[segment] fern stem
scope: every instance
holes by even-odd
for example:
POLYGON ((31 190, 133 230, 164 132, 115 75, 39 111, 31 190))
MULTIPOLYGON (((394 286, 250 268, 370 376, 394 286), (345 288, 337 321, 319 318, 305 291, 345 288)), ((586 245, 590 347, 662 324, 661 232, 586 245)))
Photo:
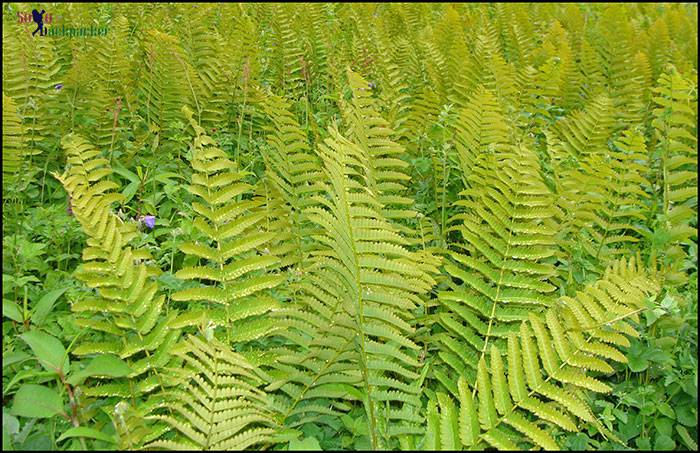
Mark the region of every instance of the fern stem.
POLYGON ((356 321, 358 324, 359 332, 355 338, 359 337, 360 353, 360 362, 366 399, 365 408, 368 417, 371 445, 372 450, 378 449, 379 445, 377 437, 377 422, 376 422, 374 405, 371 392, 372 388, 369 382, 369 373, 367 365, 367 355, 365 342, 364 325, 364 301, 362 295, 362 285, 360 275, 361 270, 358 258, 358 254, 356 246, 357 242, 354 238, 350 213, 350 206, 345 193, 341 191, 339 194, 345 206, 344 213, 345 220, 349 237, 349 242, 352 246, 354 268, 352 269, 355 279, 355 284, 358 291, 356 296, 357 306, 356 321))
POLYGON ((186 79, 194 100, 198 115, 198 123, 201 124, 201 108, 197 98, 197 96, 190 79, 188 68, 187 68, 182 60, 177 53, 173 52, 173 54, 182 67, 186 77, 186 79))
MULTIPOLYGON (((496 294, 493 301, 486 334, 484 344, 477 363, 483 358, 487 350, 491 335, 491 331, 493 326, 493 322, 495 317, 496 307, 498 303, 498 299, 502 286, 502 282, 505 270, 505 260, 507 259, 511 244, 513 222, 514 222, 516 212, 515 207, 512 207, 511 217, 508 224, 508 230, 509 230, 506 248, 504 255, 504 260, 500 270, 499 277, 497 284, 496 294)), ((476 393, 476 385, 472 393, 473 397, 476 393)))
POLYGON ((240 111, 238 123, 239 127, 238 135, 235 154, 234 159, 236 163, 237 168, 239 168, 239 163, 238 158, 240 150, 240 146, 242 134, 244 112, 246 107, 247 101, 247 82, 245 82, 244 87, 244 94, 243 103, 240 111))

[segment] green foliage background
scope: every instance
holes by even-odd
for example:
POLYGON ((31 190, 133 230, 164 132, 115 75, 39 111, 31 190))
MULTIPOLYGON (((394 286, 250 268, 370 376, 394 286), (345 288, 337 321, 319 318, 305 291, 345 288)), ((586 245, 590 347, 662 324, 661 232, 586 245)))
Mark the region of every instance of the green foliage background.
POLYGON ((697 449, 697 5, 683 4, 32 4, 3 3, 3 449, 292 449, 697 449), (39 8, 51 15, 50 27, 107 27, 107 37, 31 36, 36 24, 19 24, 17 15, 39 8))

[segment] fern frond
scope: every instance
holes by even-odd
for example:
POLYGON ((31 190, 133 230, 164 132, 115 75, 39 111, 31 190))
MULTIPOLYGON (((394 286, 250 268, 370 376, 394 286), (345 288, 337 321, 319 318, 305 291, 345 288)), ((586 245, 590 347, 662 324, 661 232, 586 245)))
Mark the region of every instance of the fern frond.
POLYGON ((144 64, 139 69, 137 75, 138 84, 137 95, 140 100, 140 114, 145 120, 149 126, 155 127, 159 131, 168 131, 176 122, 185 120, 180 110, 183 104, 190 105, 198 115, 201 115, 202 108, 195 94, 199 91, 197 85, 198 81, 190 64, 176 37, 157 30, 149 30, 145 33, 143 45, 143 54, 144 64))
POLYGON ((274 233, 259 228, 265 214, 257 209, 261 202, 254 199, 241 199, 253 188, 241 180, 243 176, 237 169, 235 165, 195 121, 190 110, 183 107, 183 112, 189 120, 195 131, 192 165, 194 172, 189 190, 199 201, 193 202, 192 207, 196 214, 193 225, 202 234, 202 242, 187 242, 180 246, 185 253, 207 260, 209 264, 183 267, 175 275, 182 280, 208 280, 217 284, 201 285, 178 291, 171 296, 174 301, 204 301, 222 305, 224 309, 213 309, 209 315, 215 320, 223 321, 227 326, 229 338, 246 339, 256 338, 274 329, 274 321, 259 316, 278 307, 278 302, 264 291, 279 284, 285 278, 270 271, 280 260, 273 255, 264 253, 264 248, 274 237, 274 233))
POLYGON ((3 124, 2 165, 3 177, 8 179, 8 183, 19 179, 23 169, 28 167, 27 159, 31 156, 39 153, 31 149, 26 129, 23 125, 21 119, 18 114, 17 106, 12 98, 3 94, 3 124))
POLYGON ((327 403, 338 398, 363 401, 374 446, 383 445, 390 436, 416 429, 416 416, 406 418, 407 406, 418 407, 421 378, 417 356, 418 346, 410 339, 413 331, 407 313, 420 303, 419 296, 430 289, 432 281, 415 255, 404 247, 406 241, 381 213, 381 206, 375 194, 365 188, 366 168, 366 151, 331 130, 331 137, 318 147, 329 183, 325 196, 314 196, 315 205, 306 209, 309 219, 322 229, 314 238, 319 244, 311 256, 308 274, 300 286, 304 291, 298 308, 287 312, 289 327, 283 334, 299 346, 300 350, 282 349, 279 356, 279 382, 275 383, 289 397, 284 406, 285 417, 291 417, 292 426, 314 420, 313 414, 336 413, 327 403))
POLYGON ((293 251, 289 254, 294 256, 290 264, 305 261, 308 247, 307 240, 313 229, 302 212, 312 203, 311 197, 322 189, 321 180, 323 175, 320 159, 311 150, 306 136, 291 110, 291 105, 281 97, 268 95, 262 107, 272 123, 268 128, 267 140, 270 147, 268 152, 264 153, 268 177, 279 192, 286 208, 289 219, 289 228, 292 232, 292 240, 293 251))
POLYGON ((508 141, 509 131, 500 105, 492 92, 482 87, 478 87, 466 106, 460 112, 456 125, 455 146, 459 154, 460 171, 463 181, 464 187, 468 187, 468 181, 476 160, 482 154, 488 152, 501 151, 508 141))
POLYGON ((641 269, 637 258, 617 260, 597 282, 586 287, 573 298, 565 297, 543 314, 530 313, 518 330, 507 335, 507 353, 491 344, 489 354, 481 357, 477 365, 476 382, 472 385, 464 375, 459 378, 455 396, 459 405, 459 420, 455 422, 455 408, 451 397, 438 393, 440 413, 436 415, 434 402, 428 405, 428 424, 438 416, 440 420, 440 443, 431 439, 428 448, 483 448, 487 445, 499 449, 519 449, 529 445, 550 450, 560 449, 558 445, 542 425, 555 426, 567 431, 579 431, 579 421, 593 423, 601 432, 605 431, 583 399, 578 394, 579 390, 610 392, 609 386, 590 374, 594 371, 608 373, 613 371, 607 361, 627 362, 620 347, 629 346, 627 335, 636 335, 636 331, 629 322, 638 320, 637 314, 645 307, 646 298, 655 296, 659 290, 658 284, 641 269), (458 434, 459 444, 454 440, 458 434))
POLYGON ((56 54, 54 43, 52 39, 36 39, 21 25, 6 20, 3 27, 3 94, 12 98, 18 110, 18 114, 24 125, 29 143, 33 147, 42 138, 52 135, 55 125, 52 121, 58 122, 59 118, 57 112, 53 112, 48 108, 56 106, 53 102, 58 95, 54 88, 62 79, 61 71, 62 65, 56 54))
MULTIPOLYGON (((97 297, 86 298, 73 303, 72 310, 77 314, 76 325, 98 333, 89 340, 82 342, 71 352, 78 356, 109 353, 115 354, 126 360, 132 371, 127 380, 118 379, 106 384, 84 387, 85 394, 91 396, 116 396, 124 398, 146 395, 164 386, 158 372, 170 362, 170 349, 179 336, 179 330, 171 326, 177 315, 176 311, 161 315, 166 296, 159 294, 157 283, 153 279, 155 272, 143 263, 150 255, 141 250, 133 250, 128 244, 137 234, 135 223, 125 223, 111 211, 110 205, 123 197, 111 191, 118 186, 106 178, 111 172, 106 159, 80 136, 70 135, 63 138, 63 144, 67 157, 68 168, 63 175, 53 174, 63 185, 71 198, 74 214, 87 236, 87 246, 83 251, 83 263, 76 273, 77 278, 96 291, 97 297)), ((139 435, 130 440, 138 443, 139 435)))
POLYGON ((368 171, 366 178, 368 190, 375 193, 378 201, 383 205, 382 214, 390 220, 406 219, 415 217, 415 212, 408 208, 413 204, 413 200, 405 196, 406 184, 411 177, 405 172, 409 164, 401 159, 405 149, 392 140, 393 131, 389 127, 387 121, 378 113, 376 105, 371 95, 371 89, 368 81, 352 71, 348 70, 348 81, 353 94, 353 102, 343 109, 348 127, 348 138, 362 148, 366 160, 362 164, 368 171))
MULTIPOLYGON (((652 124, 655 130, 656 146, 660 159, 655 163, 660 175, 656 181, 657 192, 661 200, 661 206, 655 206, 654 212, 659 212, 662 216, 658 226, 667 232, 669 245, 676 244, 697 236, 697 228, 690 226, 697 221, 697 95, 693 85, 686 80, 672 68, 670 73, 664 73, 659 80, 658 87, 652 90, 656 95, 653 99, 658 107, 653 111, 654 117, 652 124)), ((684 277, 678 266, 683 253, 671 247, 668 254, 667 277, 674 282, 682 282, 684 277)))
POLYGON ((151 415, 146 419, 162 421, 171 427, 174 437, 168 433, 161 433, 158 439, 147 444, 145 448, 160 448, 182 450, 244 450, 270 441, 277 428, 267 394, 259 388, 263 383, 256 375, 254 367, 243 356, 231 351, 230 347, 214 339, 208 342, 191 335, 172 352, 183 360, 182 367, 173 371, 167 378, 172 383, 170 390, 163 394, 164 402, 159 405, 159 409, 168 411, 162 415, 151 415))
POLYGON ((551 293, 556 289, 550 282, 555 270, 551 263, 555 250, 554 201, 538 173, 538 166, 535 155, 527 149, 509 146, 499 151, 483 153, 477 157, 468 178, 469 184, 458 204, 465 208, 465 213, 456 215, 451 230, 458 231, 464 241, 451 244, 460 250, 449 253, 452 259, 444 268, 453 280, 449 291, 442 291, 437 295, 444 310, 437 315, 446 333, 437 337, 442 344, 440 356, 460 373, 474 378, 478 363, 494 343, 505 351, 505 337, 518 329, 521 322, 528 319, 529 312, 538 312, 554 303, 551 293))

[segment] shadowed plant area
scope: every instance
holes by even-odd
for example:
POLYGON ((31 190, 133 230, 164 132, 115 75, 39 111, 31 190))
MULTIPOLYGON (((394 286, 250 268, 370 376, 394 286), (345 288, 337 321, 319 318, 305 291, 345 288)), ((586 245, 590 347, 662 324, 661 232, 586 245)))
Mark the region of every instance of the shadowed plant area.
POLYGON ((3 89, 2 149, 3 231, 3 450, 698 450, 697 154, 697 4, 468 3, 33 4, 3 3, 3 89))

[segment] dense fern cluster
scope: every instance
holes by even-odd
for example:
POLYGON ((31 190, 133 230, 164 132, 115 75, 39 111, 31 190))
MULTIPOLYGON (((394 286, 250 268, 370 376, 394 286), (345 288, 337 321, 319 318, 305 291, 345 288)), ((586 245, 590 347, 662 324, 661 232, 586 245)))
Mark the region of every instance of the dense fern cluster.
MULTIPOLYGON (((95 20, 109 29, 106 37, 34 37, 15 17, 31 5, 3 5, 3 193, 9 201, 40 172, 52 171, 69 196, 71 209, 87 240, 75 277, 94 291, 71 305, 78 326, 86 330, 70 352, 76 356, 117 355, 132 369, 128 376, 86 379, 82 392, 107 404, 121 448, 212 449, 281 448, 312 424, 334 426, 349 414, 363 422, 372 449, 559 449, 563 434, 587 428, 598 436, 623 444, 596 416, 587 395, 610 392, 615 363, 626 363, 630 339, 645 334, 639 315, 688 278, 682 260, 697 243, 697 10, 694 5, 616 4, 393 4, 253 4, 55 5, 50 13, 75 26, 95 20), (143 207, 139 192, 122 178, 141 168, 145 158, 166 162, 153 172, 183 178, 182 202, 149 246, 135 219, 122 214, 143 207), (154 257, 166 236, 178 240, 169 267, 154 257)), ((157 199, 150 206, 159 223, 157 199)))

